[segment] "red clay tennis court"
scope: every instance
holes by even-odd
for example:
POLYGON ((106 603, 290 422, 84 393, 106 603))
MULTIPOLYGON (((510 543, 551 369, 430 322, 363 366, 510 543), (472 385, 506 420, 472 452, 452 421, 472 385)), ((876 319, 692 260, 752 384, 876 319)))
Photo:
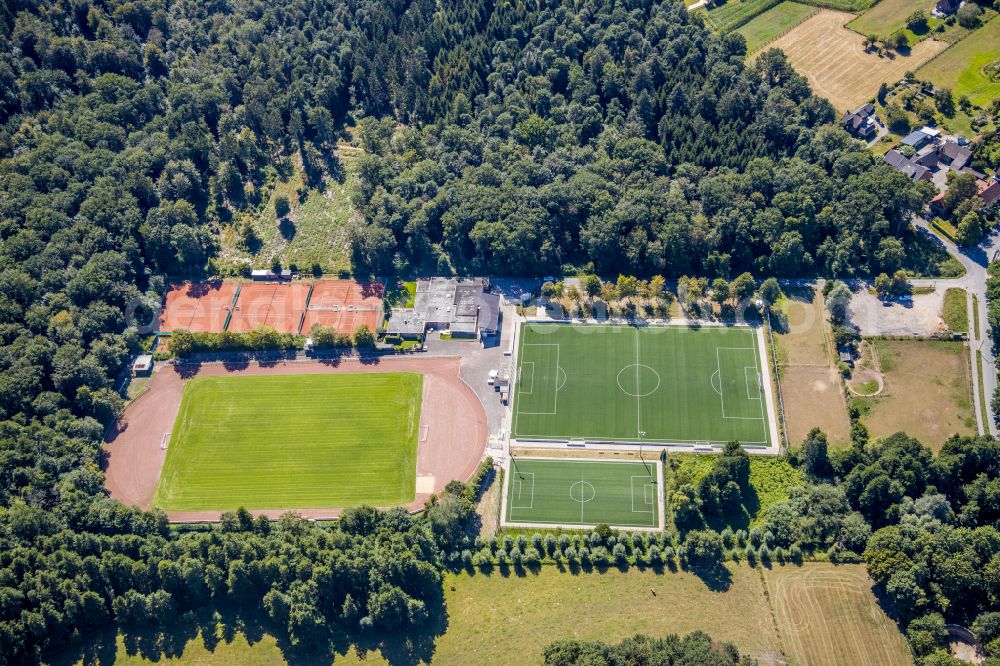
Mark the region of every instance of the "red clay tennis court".
POLYGON ((220 332, 224 330, 227 317, 237 291, 237 284, 219 280, 206 282, 190 282, 172 285, 166 295, 165 304, 160 316, 159 330, 167 333, 181 328, 193 332, 220 332))
POLYGON ((283 333, 299 333, 299 325, 309 297, 310 284, 302 283, 256 284, 251 283, 242 285, 226 331, 247 332, 259 326, 267 326, 283 333))
POLYGON ((382 299, 385 289, 380 282, 357 282, 350 280, 316 282, 304 318, 301 332, 306 335, 314 324, 320 324, 341 333, 351 334, 358 326, 365 324, 374 332, 379 323, 383 308, 382 299))

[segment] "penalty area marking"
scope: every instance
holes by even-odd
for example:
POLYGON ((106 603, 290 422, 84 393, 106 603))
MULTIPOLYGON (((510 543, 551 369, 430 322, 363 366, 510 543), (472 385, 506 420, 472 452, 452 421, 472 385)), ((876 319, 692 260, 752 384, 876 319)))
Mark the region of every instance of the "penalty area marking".
MULTIPOLYGON (((527 347, 556 347, 555 380, 555 384, 553 392, 553 411, 547 412, 523 411, 521 408, 521 400, 518 399, 515 412, 516 415, 556 415, 558 412, 558 393, 564 384, 566 375, 560 364, 560 353, 561 349, 559 343, 523 343, 521 347, 522 350, 527 347), (563 383, 559 384, 560 373, 562 373, 563 383)), ((532 368, 532 384, 531 391, 525 392, 521 390, 522 384, 520 380, 518 383, 517 392, 518 398, 523 395, 532 395, 534 388, 534 369, 535 363, 532 361, 519 361, 519 375, 523 374, 523 367, 530 364, 532 368)))
POLYGON ((631 509, 633 513, 653 513, 653 508, 655 501, 655 483, 650 482, 650 476, 642 475, 632 475, 630 479, 631 509), (641 479, 640 484, 643 489, 643 498, 642 503, 650 508, 636 508, 636 479, 641 479))
POLYGON ((747 393, 747 399, 759 401, 761 400, 761 377, 756 365, 754 366, 745 366, 744 371, 747 393), (754 385, 756 389, 756 396, 751 394, 751 385, 754 385), (753 371, 753 379, 751 379, 750 371, 753 371))
POLYGON ((510 510, 523 509, 533 509, 534 472, 515 472, 511 479, 511 483, 516 484, 511 495, 511 501, 510 510), (525 485, 524 481, 528 481, 530 475, 530 491, 528 505, 520 504, 514 501, 514 495, 516 492, 516 499, 521 501, 525 485))

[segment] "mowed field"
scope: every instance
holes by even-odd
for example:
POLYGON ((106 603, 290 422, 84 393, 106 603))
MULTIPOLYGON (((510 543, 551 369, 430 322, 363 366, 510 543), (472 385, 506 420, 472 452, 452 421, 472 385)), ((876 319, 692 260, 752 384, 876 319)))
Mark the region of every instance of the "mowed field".
POLYGON ((982 72, 985 66, 1000 60, 1000 16, 995 18, 916 71, 918 79, 930 81, 936 86, 951 89, 956 98, 965 94, 975 104, 985 106, 1000 95, 1000 81, 992 81, 982 72))
POLYGON ((902 431, 918 439, 936 452, 952 434, 970 435, 976 432, 975 418, 971 401, 970 356, 962 342, 893 340, 875 339, 871 341, 877 350, 886 387, 886 393, 878 397, 856 399, 865 409, 862 418, 872 437, 883 437, 902 431))
MULTIPOLYGON (((629 570, 574 575, 549 565, 523 576, 448 574, 443 584, 448 616, 442 635, 417 638, 421 646, 431 643, 429 662, 448 666, 462 664, 542 664, 544 647, 559 639, 601 640, 614 643, 638 633, 654 636, 704 631, 717 640, 731 642, 764 665, 793 664, 800 666, 900 666, 913 664, 903 636, 878 606, 863 566, 810 563, 802 567, 780 566, 765 571, 730 564, 731 582, 725 591, 713 591, 693 574, 629 570)), ((285 664, 280 648, 269 634, 250 646, 236 628, 225 628, 207 650, 201 637, 191 639, 170 664, 285 664)), ((405 635, 380 650, 378 636, 371 636, 372 649, 360 654, 351 646, 335 663, 367 666, 391 663, 417 663, 415 656, 400 645, 405 635)), ((118 638, 115 664, 150 664, 148 660, 118 638)))
POLYGON ((817 8, 793 2, 782 2, 739 27, 736 31, 744 36, 747 44, 747 53, 751 54, 768 44, 808 17, 817 12, 817 8))
POLYGON ((564 460, 513 458, 506 477, 506 522, 511 523, 566 525, 593 525, 604 523, 619 527, 659 527, 658 510, 662 491, 657 480, 662 477, 657 462, 564 460))
POLYGON ((780 369, 780 377, 788 442, 793 446, 799 446, 811 428, 818 427, 825 432, 833 444, 849 442, 850 420, 838 372, 831 362, 830 339, 823 295, 820 289, 789 290, 788 295, 776 304, 785 321, 775 324, 774 338, 780 369))
POLYGON ((795 70, 807 78, 815 93, 830 100, 838 111, 853 109, 873 98, 882 82, 892 83, 902 78, 905 72, 915 70, 922 64, 947 47, 947 43, 926 39, 915 45, 908 56, 896 54, 892 57, 880 57, 874 53, 865 53, 863 46, 864 36, 843 26, 855 17, 842 11, 822 10, 773 42, 770 46, 784 51, 795 70))
POLYGON ((906 641, 895 624, 878 605, 871 591, 871 583, 863 565, 845 565, 833 566, 817 563, 807 563, 800 567, 778 567, 763 570, 775 616, 781 631, 785 649, 793 663, 814 666, 838 666, 846 663, 855 666, 909 666, 913 664, 906 641))
POLYGON ((750 445, 768 445, 771 439, 765 394, 762 388, 763 371, 757 330, 747 327, 683 327, 577 326, 553 324, 526 324, 521 330, 518 351, 518 377, 515 387, 513 434, 520 439, 575 438, 594 440, 645 441, 683 443, 740 441, 750 445))
POLYGON ((416 455, 423 377, 416 373, 377 373, 352 375, 298 375, 196 378, 187 383, 154 501, 155 506, 171 511, 226 510, 242 506, 252 509, 332 508, 367 503, 384 506, 412 501, 415 495, 416 455))

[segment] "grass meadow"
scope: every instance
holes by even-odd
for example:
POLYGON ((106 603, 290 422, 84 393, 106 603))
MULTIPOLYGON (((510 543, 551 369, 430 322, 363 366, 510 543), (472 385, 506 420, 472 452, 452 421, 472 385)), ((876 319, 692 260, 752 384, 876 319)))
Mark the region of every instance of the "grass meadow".
POLYGON ((753 53, 773 41, 793 27, 819 10, 814 7, 799 3, 786 1, 779 4, 752 19, 740 27, 736 31, 743 35, 747 44, 747 54, 753 53))
POLYGON ((415 491, 416 452, 423 377, 415 373, 377 373, 350 375, 315 375, 196 378, 187 383, 154 501, 160 509, 178 511, 252 509, 330 508, 360 504, 389 505, 413 501, 415 491))
POLYGON ((967 333, 969 329, 967 298, 965 290, 958 288, 950 288, 946 290, 942 310, 942 319, 951 331, 961 333, 967 333))
POLYGON ((846 25, 847 27, 863 34, 878 37, 886 37, 898 30, 902 29, 906 31, 909 42, 913 44, 929 34, 941 21, 930 17, 930 11, 936 6, 936 0, 882 0, 846 25), (906 19, 916 11, 923 11, 929 18, 927 31, 922 34, 918 35, 906 29, 906 19))
POLYGON ((1000 95, 1000 81, 991 80, 983 71, 984 67, 1000 59, 1000 19, 994 17, 987 24, 971 33, 965 38, 922 66, 916 73, 918 79, 930 81, 936 86, 951 89, 956 98, 966 96, 976 105, 985 106, 1000 95))
MULTIPOLYGON (((728 565, 731 577, 725 590, 708 588, 697 576, 686 572, 618 571, 574 575, 551 565, 519 576, 448 574, 443 582, 447 617, 437 636, 418 636, 417 643, 433 642, 431 664, 507 663, 542 664, 544 647, 563 638, 616 642, 639 633, 656 636, 704 631, 717 640, 733 643, 763 664, 898 666, 913 664, 904 637, 877 604, 863 566, 808 563, 802 566, 777 566, 771 569, 752 569, 744 565, 728 565)), ((285 664, 281 646, 268 634, 256 636, 251 644, 236 627, 221 627, 207 648, 201 635, 187 641, 165 663, 187 666, 206 664, 285 664)), ((397 650, 379 647, 378 637, 371 637, 372 649, 345 648, 344 653, 313 663, 377 666, 390 663, 416 663, 415 659, 403 662, 397 650)), ((120 637, 110 647, 109 662, 131 666, 154 663, 135 643, 128 644, 120 637)))
POLYGON ((854 398, 853 402, 862 409, 862 420, 873 438, 886 437, 902 430, 935 451, 939 450, 945 440, 953 434, 973 435, 977 432, 972 402, 970 355, 963 342, 871 339, 877 351, 887 391, 875 398, 854 398), (933 408, 934 418, 928 418, 928 408, 933 408))

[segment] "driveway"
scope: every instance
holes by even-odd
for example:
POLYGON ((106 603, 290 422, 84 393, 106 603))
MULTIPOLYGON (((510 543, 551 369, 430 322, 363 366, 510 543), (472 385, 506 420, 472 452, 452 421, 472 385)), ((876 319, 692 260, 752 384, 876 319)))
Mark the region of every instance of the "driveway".
MULTIPOLYGON (((969 346, 972 353, 973 379, 973 389, 977 422, 980 416, 979 401, 978 372, 982 371, 985 394, 984 398, 991 415, 990 403, 997 386, 996 360, 991 339, 992 333, 988 326, 986 293, 987 267, 992 256, 1000 250, 1000 232, 994 231, 984 238, 977 247, 961 248, 932 232, 927 221, 919 217, 914 217, 913 224, 942 246, 966 268, 966 275, 956 279, 912 280, 914 286, 929 283, 964 288, 970 295, 969 303, 970 321, 969 346), (979 303, 979 326, 980 334, 977 338, 972 316, 971 295, 975 295, 979 303), (982 351, 982 369, 975 365, 975 350, 982 351)), ((995 437, 999 436, 995 418, 987 418, 988 433, 995 437)))

